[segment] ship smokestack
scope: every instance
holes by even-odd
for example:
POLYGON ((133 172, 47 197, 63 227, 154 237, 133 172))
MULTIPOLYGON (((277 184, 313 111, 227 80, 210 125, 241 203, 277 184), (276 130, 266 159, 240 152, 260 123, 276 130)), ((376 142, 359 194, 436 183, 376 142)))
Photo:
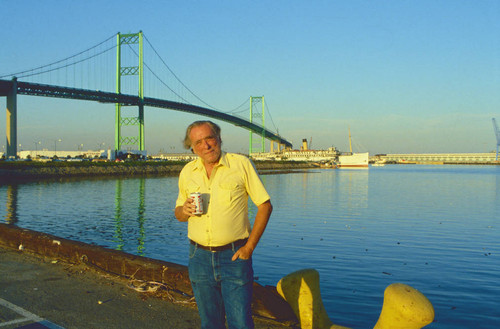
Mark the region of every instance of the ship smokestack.
POLYGON ((308 149, 308 144, 307 139, 303 139, 302 142, 302 149, 303 151, 307 151, 308 149))

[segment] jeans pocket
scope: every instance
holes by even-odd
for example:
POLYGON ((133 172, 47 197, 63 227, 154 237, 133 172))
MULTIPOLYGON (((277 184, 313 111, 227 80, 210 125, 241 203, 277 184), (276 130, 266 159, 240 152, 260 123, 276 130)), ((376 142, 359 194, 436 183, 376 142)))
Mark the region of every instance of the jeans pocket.
POLYGON ((239 258, 233 261, 230 259, 227 264, 222 264, 224 265, 222 269, 223 275, 225 277, 231 281, 236 284, 241 285, 253 280, 253 271, 252 256, 248 259, 243 259, 239 258))
POLYGON ((198 249, 196 245, 190 244, 189 251, 189 259, 190 259, 194 258, 197 250, 198 249))

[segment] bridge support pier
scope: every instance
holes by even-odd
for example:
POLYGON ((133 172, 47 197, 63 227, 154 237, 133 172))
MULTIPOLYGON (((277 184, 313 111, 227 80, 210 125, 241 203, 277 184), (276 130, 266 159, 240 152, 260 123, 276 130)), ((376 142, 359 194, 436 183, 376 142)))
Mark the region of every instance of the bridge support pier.
POLYGON ((6 156, 8 158, 17 156, 17 79, 13 77, 12 82, 12 86, 11 90, 7 93, 6 114, 6 145, 7 143, 6 156))
POLYGON ((270 151, 271 153, 276 152, 281 152, 283 145, 278 142, 276 142, 276 143, 276 150, 274 144, 275 142, 273 141, 271 141, 270 146, 270 151))
POLYGON ((283 149, 285 148, 284 144, 282 144, 278 142, 276 142, 276 150, 274 144, 275 142, 271 140, 270 145, 270 153, 277 152, 281 152, 283 147, 283 149))

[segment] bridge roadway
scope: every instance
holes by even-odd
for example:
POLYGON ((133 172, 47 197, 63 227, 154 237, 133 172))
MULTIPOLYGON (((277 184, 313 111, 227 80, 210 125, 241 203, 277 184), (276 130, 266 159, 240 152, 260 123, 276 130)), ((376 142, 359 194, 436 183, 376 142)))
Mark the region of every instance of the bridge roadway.
POLYGON ((15 82, 17 85, 17 94, 72 99, 95 101, 103 103, 119 103, 127 106, 140 105, 173 110, 201 115, 224 121, 251 131, 273 141, 285 146, 291 148, 293 144, 271 131, 266 129, 259 125, 238 117, 225 113, 194 105, 171 101, 147 97, 141 100, 138 96, 91 90, 65 87, 59 86, 0 79, 0 96, 7 96, 11 94, 15 82))

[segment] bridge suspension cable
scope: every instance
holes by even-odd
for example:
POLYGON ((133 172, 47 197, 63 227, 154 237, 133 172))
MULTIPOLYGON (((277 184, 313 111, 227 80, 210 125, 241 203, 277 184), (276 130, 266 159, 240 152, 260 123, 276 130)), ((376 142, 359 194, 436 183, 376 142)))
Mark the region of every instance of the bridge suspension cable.
MULTIPOLYGON (((224 111, 210 104, 205 101, 191 90, 175 73, 161 56, 149 40, 145 34, 144 38, 161 62, 168 70, 173 76, 187 91, 199 101, 203 104, 212 109, 225 113, 232 114, 236 114, 250 111, 249 110, 249 97, 240 105, 234 109, 229 111, 224 111), (239 111, 239 109, 246 105, 248 106, 243 109, 239 111)), ((187 100, 176 92, 163 81, 151 68, 148 64, 144 63, 144 65, 158 80, 161 83, 166 87, 178 97, 188 104, 192 104, 187 100)), ((271 116, 270 117, 275 130, 277 131, 277 128, 271 116)), ((270 116, 270 112, 266 103, 266 109, 270 116)))
POLYGON ((265 103, 265 107, 267 111, 267 114, 268 112, 270 118, 275 130, 276 130, 277 133, 278 131, 278 129, 275 124, 272 118, 270 110, 269 110, 267 102, 265 103))
MULTIPOLYGON (((241 113, 250 111, 249 104, 249 99, 247 98, 244 102, 234 109, 229 111, 224 111, 214 106, 209 104, 202 99, 194 93, 191 89, 187 87, 173 71, 168 65, 151 43, 144 34, 144 38, 159 59, 162 63, 181 85, 192 95, 198 100, 209 108, 225 113, 235 115, 241 113), (246 105, 247 105, 244 109, 240 109, 246 105)), ((176 92, 163 81, 152 69, 146 62, 144 65, 158 80, 161 83, 166 87, 178 97, 185 102, 194 105, 176 92)), ((272 117, 267 103, 265 103, 265 108, 270 118, 275 131, 279 131, 272 117)), ((134 55, 138 56, 134 49, 130 49, 136 54, 134 55)))
MULTIPOLYGON (((199 102, 205 105, 208 111, 213 110, 235 118, 228 118, 229 123, 248 121, 248 117, 242 113, 251 113, 251 102, 248 98, 240 105, 229 111, 223 111, 205 101, 188 87, 170 67, 145 35, 144 39, 152 51, 148 60, 144 60, 142 51, 141 55, 128 43, 117 45, 115 41, 116 33, 97 44, 75 54, 48 64, 26 70, 0 75, 0 79, 9 78, 28 78, 32 83, 40 85, 44 84, 48 88, 52 87, 67 86, 62 88, 80 90, 90 93, 94 92, 116 93, 116 80, 113 73, 117 59, 113 52, 122 45, 127 45, 131 52, 127 51, 127 57, 122 57, 120 67, 125 70, 135 68, 127 64, 134 63, 138 59, 146 69, 152 82, 150 86, 163 96, 156 99, 171 99, 172 95, 188 105, 198 106, 194 104, 199 102), (196 99, 193 103, 187 99, 196 99), (147 63, 150 59, 152 63, 147 63)), ((135 89, 135 81, 127 79, 120 83, 121 87, 119 94, 135 94, 135 92, 126 92, 130 89, 135 89)), ((264 107, 277 133, 278 129, 272 117, 267 102, 264 107)), ((260 124, 250 119, 252 129, 259 130, 255 127, 261 126, 261 131, 265 131, 264 122, 260 124)), ((275 139, 279 137, 269 130, 266 136, 271 136, 275 139)), ((219 118, 223 114, 215 114, 214 117, 219 118)), ((246 123, 236 125, 246 126, 246 123)), ((127 71, 126 75, 133 75, 127 71)), ((143 84, 139 89, 143 91, 143 84)), ((145 96, 142 91, 141 97, 145 96)), ((264 108, 261 112, 263 116, 264 108)), ((153 94, 155 90, 151 90, 153 94)))
POLYGON ((248 105, 249 99, 247 98, 243 103, 234 109, 230 111, 226 112, 226 113, 230 113, 234 114, 243 112, 248 111, 249 111, 249 109, 248 105), (247 105, 247 107, 239 111, 237 110, 244 106, 247 105))
MULTIPOLYGON (((0 75, 0 79, 15 77, 19 79, 37 76, 48 73, 71 67, 98 57, 112 50, 116 49, 117 45, 113 42, 109 47, 89 55, 83 58, 79 58, 82 54, 87 54, 112 40, 114 41, 116 35, 112 35, 103 41, 78 53, 45 65, 39 66, 31 69, 0 75)), ((181 86, 200 102, 210 108, 224 113, 233 114, 237 114, 249 111, 248 98, 240 105, 233 109, 228 111, 221 110, 221 109, 212 105, 205 101, 188 87, 169 66, 146 36, 144 34, 144 38, 162 64, 170 73, 181 86), (246 105, 245 109, 240 109, 246 105)), ((177 92, 162 79, 148 63, 144 62, 144 65, 148 70, 159 82, 177 97, 185 103, 194 104, 177 92)), ((96 87, 88 89, 96 89, 107 90, 104 86, 96 87)), ((129 45, 128 45, 136 57, 139 57, 136 51, 129 45)), ((76 86, 76 76, 74 83, 76 86)), ((83 86, 83 81, 79 84, 83 86)), ((266 107, 268 112, 270 110, 266 107)))
POLYGON ((71 63, 52 68, 52 66, 68 61, 92 50, 95 49, 116 37, 115 35, 114 35, 96 45, 91 47, 76 54, 68 57, 49 64, 44 65, 31 69, 13 73, 7 74, 0 76, 0 80, 7 77, 12 77, 23 78, 50 72, 60 69, 68 67, 83 62, 101 55, 106 52, 116 48, 116 45, 108 48, 98 53, 92 55, 88 57, 75 61, 71 63), (26 73, 37 71, 36 73, 25 74, 26 73), (43 69, 45 71, 39 71, 43 69))
POLYGON ((180 80, 180 79, 166 63, 148 39, 146 35, 144 37, 146 41, 150 46, 154 52, 158 57, 160 60, 169 71, 179 83, 197 99, 205 105, 213 109, 220 110, 213 106, 207 103, 198 96, 180 80))
MULTIPOLYGON (((169 88, 168 84, 163 81, 152 69, 146 62, 144 62, 144 66, 150 71, 153 76, 157 78, 160 83, 166 87, 174 94, 180 99, 189 104, 191 104, 190 102, 176 92, 170 87, 169 88)), ((139 58, 139 56, 135 50, 129 45, 130 50, 139 58)), ((145 36, 143 38, 147 40, 145 36)), ((163 61, 161 58, 161 57, 159 58, 163 61)))

